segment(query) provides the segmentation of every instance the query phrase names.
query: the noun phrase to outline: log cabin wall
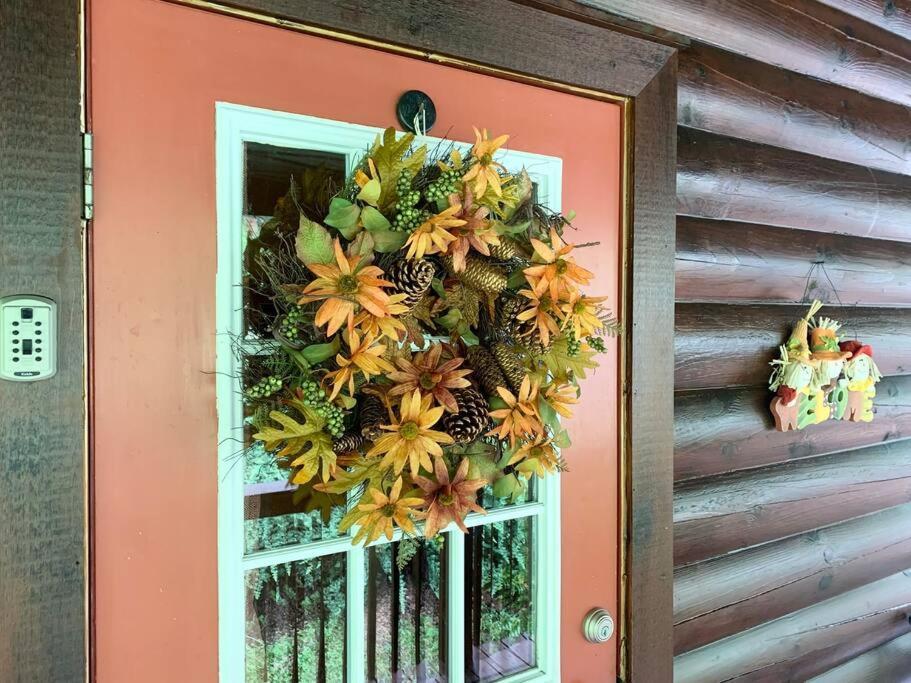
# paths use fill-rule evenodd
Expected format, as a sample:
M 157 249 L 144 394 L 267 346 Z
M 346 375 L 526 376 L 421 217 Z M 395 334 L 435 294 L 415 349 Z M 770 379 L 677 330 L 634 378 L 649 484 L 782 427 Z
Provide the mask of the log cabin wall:
M 911 269 L 911 4 L 904 0 L 550 0 L 535 3 L 585 20 L 615 23 L 679 47 L 675 380 L 675 680 L 680 683 L 726 681 L 899 681 L 911 675 L 911 464 Z M 768 362 L 813 297 L 828 303 L 822 313 L 846 322 L 846 333 L 871 343 L 885 378 L 879 387 L 873 424 L 829 423 L 794 433 L 777 433 L 769 416 Z

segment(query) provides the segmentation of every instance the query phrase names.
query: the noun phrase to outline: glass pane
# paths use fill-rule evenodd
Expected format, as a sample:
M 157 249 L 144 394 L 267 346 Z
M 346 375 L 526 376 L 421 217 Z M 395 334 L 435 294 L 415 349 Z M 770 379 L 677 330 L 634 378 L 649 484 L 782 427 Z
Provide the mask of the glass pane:
M 285 472 L 279 469 L 272 456 L 257 445 L 247 448 L 244 459 L 245 476 L 244 501 L 245 553 L 334 538 L 339 536 L 338 525 L 345 512 L 345 497 L 318 492 L 309 485 L 301 487 L 288 485 Z
M 470 683 L 496 681 L 506 676 L 535 666 L 535 623 L 533 550 L 535 517 L 520 519 L 475 527 L 470 530 L 465 542 L 465 597 L 466 680 Z
M 244 226 L 248 239 L 244 263 L 246 272 L 244 294 L 246 330 L 264 338 L 272 339 L 272 327 L 287 310 L 287 303 L 272 300 L 262 292 L 272 291 L 263 283 L 271 276 L 285 276 L 288 282 L 300 282 L 307 271 L 303 264 L 294 259 L 276 259 L 276 254 L 289 251 L 269 249 L 284 242 L 293 241 L 299 226 L 299 208 L 310 219 L 321 222 L 327 214 L 330 197 L 345 183 L 345 157 L 339 154 L 279 147 L 255 143 L 246 143 L 245 208 Z
M 345 554 L 338 554 L 310 560 L 273 566 L 246 572 L 246 631 L 245 680 L 252 683 L 343 683 L 345 679 L 345 586 L 346 573 Z
M 414 554 L 400 569 L 396 561 L 401 543 L 393 543 L 368 548 L 365 554 L 366 596 L 365 635 L 367 682 L 386 683 L 405 681 L 432 682 L 446 681 L 445 609 L 444 545 L 428 542 L 418 544 Z

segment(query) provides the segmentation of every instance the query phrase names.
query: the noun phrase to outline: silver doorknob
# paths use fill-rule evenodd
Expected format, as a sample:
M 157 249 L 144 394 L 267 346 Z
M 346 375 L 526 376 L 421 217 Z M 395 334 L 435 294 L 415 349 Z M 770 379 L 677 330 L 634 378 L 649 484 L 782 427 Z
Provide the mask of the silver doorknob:
M 594 608 L 588 612 L 583 621 L 583 634 L 587 641 L 593 643 L 605 643 L 612 637 L 614 630 L 614 621 L 608 612 L 602 608 Z

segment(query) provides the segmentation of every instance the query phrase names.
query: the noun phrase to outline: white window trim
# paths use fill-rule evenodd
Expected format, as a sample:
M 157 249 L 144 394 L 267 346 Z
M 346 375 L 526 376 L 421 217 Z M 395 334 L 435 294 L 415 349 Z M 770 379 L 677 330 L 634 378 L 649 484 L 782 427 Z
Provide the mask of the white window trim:
M 244 553 L 243 467 L 237 455 L 237 439 L 243 416 L 239 371 L 232 341 L 242 328 L 242 259 L 246 237 L 243 227 L 244 143 L 250 142 L 343 154 L 348 172 L 369 147 L 382 129 L 226 103 L 216 103 L 216 189 L 217 217 L 216 334 L 216 378 L 218 430 L 218 556 L 219 618 L 219 667 L 221 683 L 243 683 L 245 672 L 245 570 L 338 553 L 347 553 L 346 618 L 348 637 L 348 681 L 354 683 L 364 682 L 364 549 L 351 544 L 350 536 L 251 553 Z M 535 578 L 537 667 L 505 678 L 500 683 L 560 683 L 560 495 L 559 476 L 550 476 L 538 481 L 538 501 L 495 510 L 484 516 L 472 514 L 467 521 L 469 527 L 535 515 Z M 498 154 L 496 159 L 511 169 L 525 168 L 538 186 L 539 200 L 557 212 L 561 210 L 562 159 L 557 158 L 508 149 Z M 448 605 L 464 605 L 464 534 L 451 527 L 447 529 Z M 464 615 L 461 609 L 448 617 L 448 683 L 464 683 Z M 417 139 L 432 148 L 440 138 L 425 137 Z

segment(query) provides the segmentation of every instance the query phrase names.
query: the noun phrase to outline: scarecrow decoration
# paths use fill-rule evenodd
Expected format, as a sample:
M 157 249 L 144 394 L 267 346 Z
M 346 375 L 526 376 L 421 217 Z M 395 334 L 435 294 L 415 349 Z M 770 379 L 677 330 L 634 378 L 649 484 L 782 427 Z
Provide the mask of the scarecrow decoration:
M 807 315 L 796 323 L 788 340 L 785 345 L 780 346 L 780 357 L 772 362 L 773 370 L 770 380 L 770 389 L 776 393 L 770 407 L 777 429 L 783 431 L 802 429 L 808 425 L 823 421 L 829 417 L 829 410 L 825 403 L 824 394 L 820 388 L 818 372 L 820 361 L 813 358 L 808 342 L 808 331 L 810 320 L 823 304 L 815 300 Z
M 815 300 L 805 317 L 797 321 L 787 342 L 780 347 L 780 357 L 771 363 L 773 370 L 770 380 L 770 389 L 776 393 L 770 407 L 778 431 L 801 430 L 809 425 L 823 423 L 831 418 L 856 422 L 870 422 L 873 418 L 873 398 L 875 394 L 875 385 L 882 377 L 872 357 L 872 348 L 857 341 L 840 341 L 838 333 L 842 323 L 825 317 L 815 318 L 823 304 Z
M 872 347 L 857 341 L 848 341 L 840 343 L 840 350 L 849 354 L 850 360 L 844 364 L 843 375 L 839 380 L 834 396 L 835 414 L 836 419 L 857 422 L 871 422 L 873 418 L 873 399 L 875 395 L 875 384 L 883 377 L 873 359 Z

